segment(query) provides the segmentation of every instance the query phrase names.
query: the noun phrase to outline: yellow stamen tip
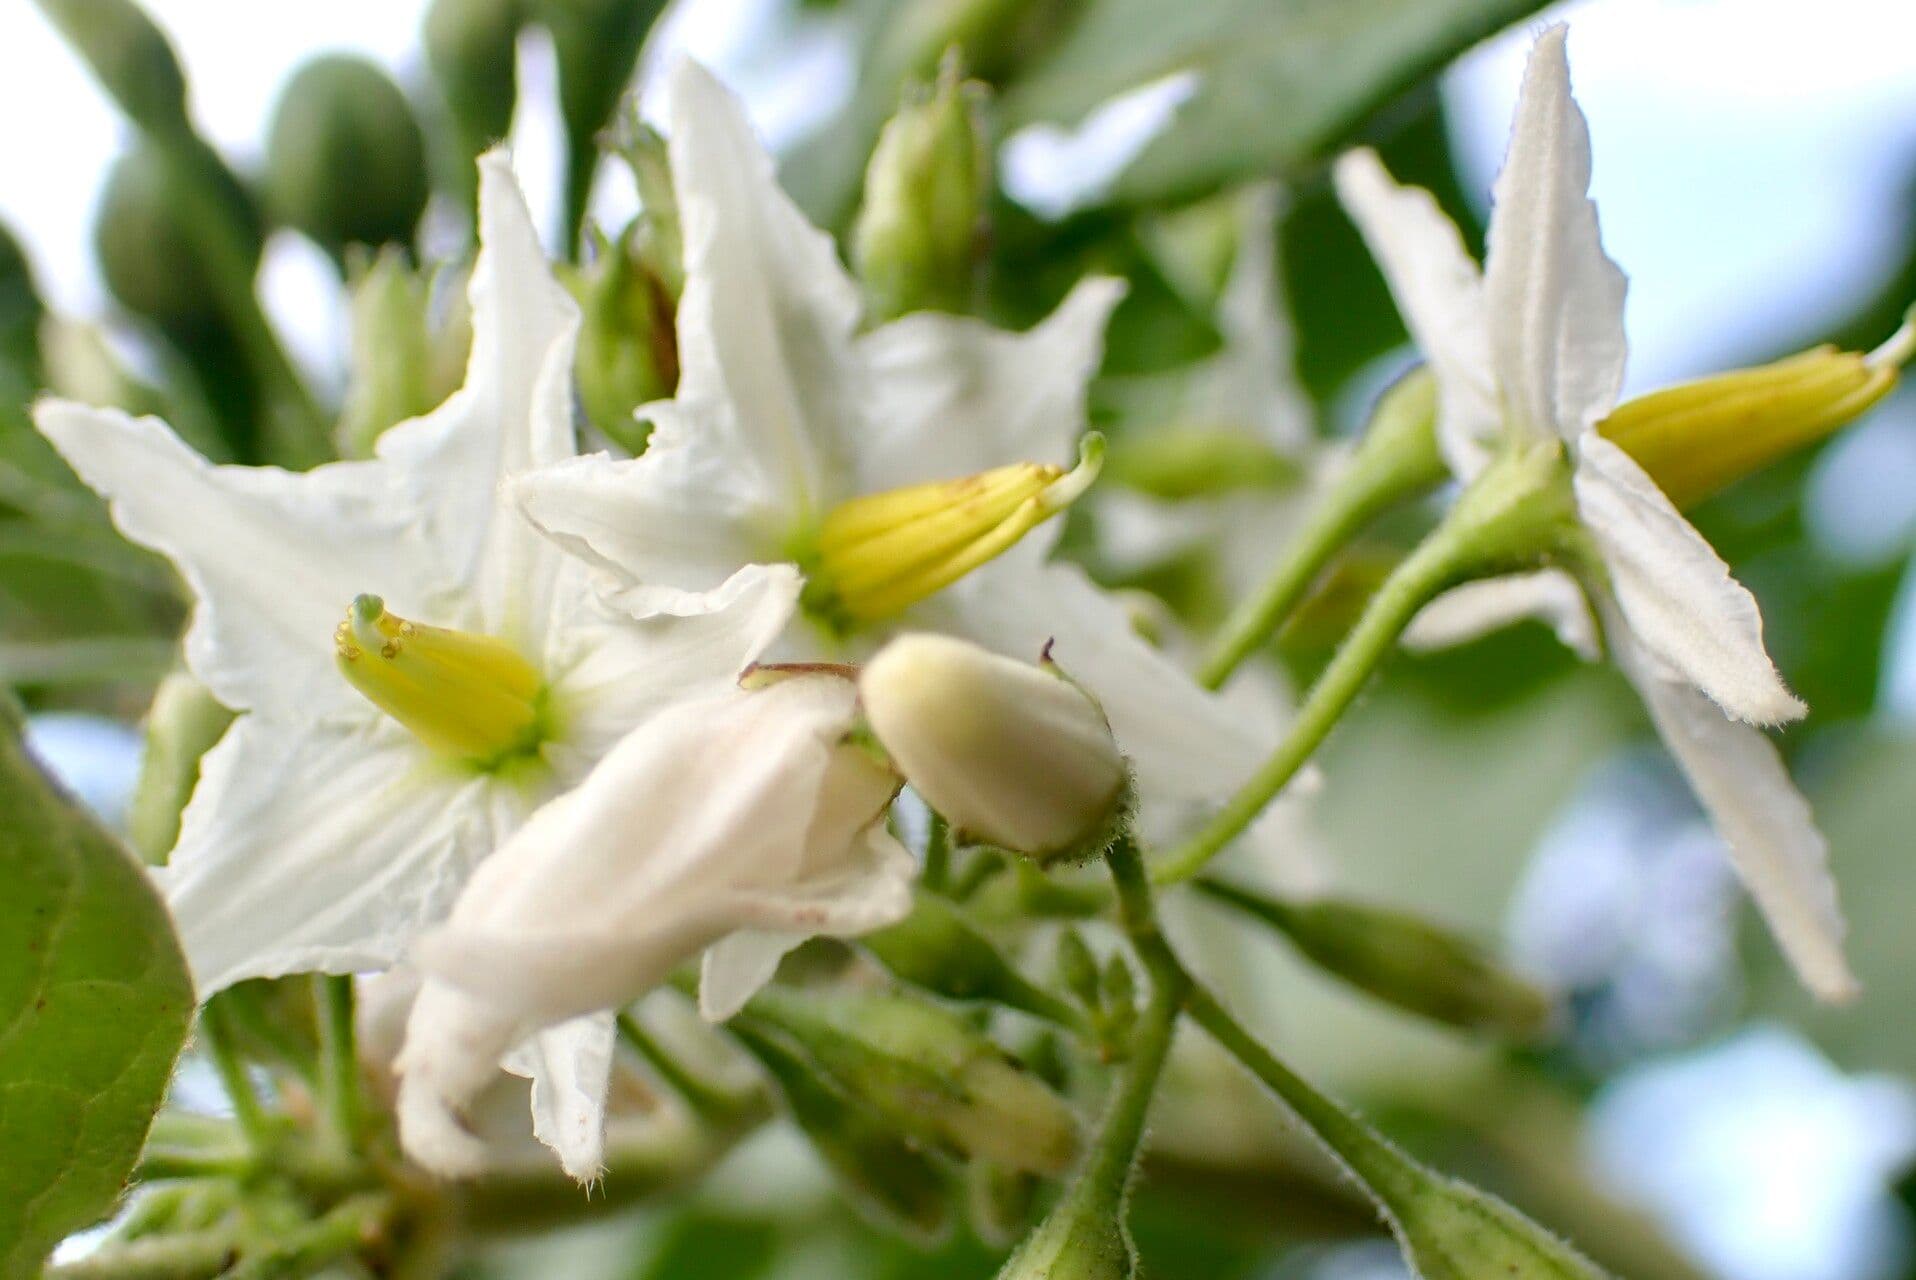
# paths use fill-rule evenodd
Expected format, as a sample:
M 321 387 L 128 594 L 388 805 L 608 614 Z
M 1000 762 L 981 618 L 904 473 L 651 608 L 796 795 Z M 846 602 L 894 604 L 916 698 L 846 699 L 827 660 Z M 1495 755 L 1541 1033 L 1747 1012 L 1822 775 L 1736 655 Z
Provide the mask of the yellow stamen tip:
M 867 495 L 841 504 L 825 515 L 810 555 L 807 606 L 835 626 L 846 627 L 894 615 L 1008 550 L 1033 528 L 1071 506 L 1097 478 L 1104 456 L 1104 439 L 1091 432 L 1082 440 L 1079 461 L 1071 470 L 1050 464 L 1017 463 L 969 476 Z
M 1735 481 L 1827 437 L 1886 397 L 1898 382 L 1899 366 L 1916 352 L 1916 318 L 1869 356 L 1825 346 L 1767 365 L 1722 374 L 1658 391 L 1624 403 L 1596 428 L 1633 457 L 1679 507 L 1693 505 Z
M 352 686 L 437 753 L 484 769 L 535 752 L 545 730 L 545 694 L 539 674 L 513 647 L 490 636 L 416 624 L 389 612 L 379 596 L 361 595 L 354 599 L 333 634 L 338 669 Z

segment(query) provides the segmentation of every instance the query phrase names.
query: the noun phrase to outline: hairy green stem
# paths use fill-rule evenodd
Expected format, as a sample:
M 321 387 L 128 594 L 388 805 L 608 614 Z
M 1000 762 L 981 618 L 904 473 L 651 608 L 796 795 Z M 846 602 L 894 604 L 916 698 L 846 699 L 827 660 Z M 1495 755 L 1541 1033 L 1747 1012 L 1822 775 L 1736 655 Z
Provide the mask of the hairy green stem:
M 340 1152 L 347 1154 L 354 1152 L 361 1125 L 361 1087 L 354 1026 L 354 994 L 351 976 L 314 974 L 314 994 L 317 1011 L 320 1051 L 319 1085 L 322 1105 Z
M 1208 689 L 1220 688 L 1243 662 L 1274 636 L 1332 560 L 1361 530 L 1386 511 L 1437 486 L 1448 474 L 1434 437 L 1434 390 L 1421 372 L 1387 393 L 1351 462 L 1324 493 L 1288 545 L 1263 585 L 1232 612 L 1202 667 L 1199 680 Z
M 932 892 L 944 893 L 949 882 L 952 848 L 951 834 L 948 822 L 934 810 L 930 815 L 925 847 L 925 860 L 921 878 L 924 888 Z
M 262 1101 L 232 1038 L 230 1019 L 223 1001 L 216 995 L 202 1008 L 199 1025 L 199 1037 L 202 1048 L 218 1075 L 234 1112 L 235 1119 L 255 1153 L 267 1149 L 272 1141 L 271 1127 Z
M 46 1268 L 44 1280 L 211 1280 L 226 1273 L 235 1256 L 237 1244 L 233 1231 L 224 1229 L 145 1238 L 115 1246 L 107 1246 L 88 1256 Z
M 621 1039 L 641 1056 L 698 1117 L 710 1123 L 723 1125 L 732 1123 L 737 1117 L 754 1109 L 754 1100 L 749 1097 L 717 1088 L 693 1074 L 629 1013 L 622 1012 L 617 1017 L 616 1026 Z
M 1309 760 L 1391 650 L 1417 611 L 1464 574 L 1455 542 L 1438 531 L 1401 563 L 1374 595 L 1359 620 L 1310 691 L 1286 735 L 1273 754 L 1212 819 L 1189 840 L 1157 863 L 1152 876 L 1158 883 L 1173 883 L 1193 876 L 1248 827 Z

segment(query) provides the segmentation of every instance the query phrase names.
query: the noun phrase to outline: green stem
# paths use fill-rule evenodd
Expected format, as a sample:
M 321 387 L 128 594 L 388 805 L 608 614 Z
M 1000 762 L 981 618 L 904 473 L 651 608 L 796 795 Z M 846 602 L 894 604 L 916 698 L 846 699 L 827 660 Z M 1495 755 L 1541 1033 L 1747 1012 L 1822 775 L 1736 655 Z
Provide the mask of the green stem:
M 379 1241 L 395 1209 L 389 1196 L 383 1193 L 366 1193 L 346 1200 L 309 1224 L 279 1235 L 266 1249 L 247 1255 L 223 1274 L 227 1280 L 253 1280 L 311 1275 L 329 1263 Z
M 952 848 L 951 835 L 948 822 L 934 810 L 930 815 L 925 847 L 925 861 L 920 880 L 924 888 L 932 892 L 944 893 L 949 882 Z
M 351 976 L 322 974 L 314 975 L 314 994 L 318 1015 L 321 1101 L 340 1151 L 347 1155 L 355 1151 L 361 1124 L 361 1088 L 355 1038 L 353 986 Z
M 670 1053 L 631 1014 L 621 1012 L 615 1022 L 620 1037 L 643 1058 L 696 1115 L 711 1123 L 726 1125 L 754 1109 L 754 1103 L 749 1099 L 715 1087 L 694 1075 Z
M 249 1153 L 235 1151 L 217 1151 L 171 1147 L 150 1142 L 141 1155 L 135 1177 L 140 1182 L 210 1178 L 239 1178 L 251 1173 L 258 1165 Z
M 1189 878 L 1247 828 L 1311 758 L 1423 605 L 1466 575 L 1468 560 L 1458 539 L 1447 535 L 1448 526 L 1441 526 L 1393 571 L 1369 602 L 1363 614 L 1310 691 L 1283 741 L 1269 758 L 1204 828 L 1158 863 L 1152 877 L 1159 883 L 1172 883 Z
M 268 1149 L 272 1141 L 271 1127 L 262 1101 L 233 1040 L 229 1016 L 222 1001 L 215 995 L 202 1009 L 199 1026 L 199 1037 L 202 1048 L 220 1078 L 233 1109 L 235 1119 L 255 1153 Z
M 111 1244 L 86 1257 L 45 1269 L 45 1280 L 205 1280 L 224 1275 L 236 1254 L 236 1240 L 231 1230 L 214 1230 L 184 1234 L 150 1237 L 115 1246 Z
M 1434 426 L 1434 386 L 1419 372 L 1386 394 L 1358 450 L 1295 535 L 1263 585 L 1232 612 L 1201 669 L 1200 680 L 1205 688 L 1218 689 L 1250 655 L 1266 644 L 1299 604 L 1332 558 L 1368 524 L 1391 508 L 1437 486 L 1448 474 L 1436 444 Z

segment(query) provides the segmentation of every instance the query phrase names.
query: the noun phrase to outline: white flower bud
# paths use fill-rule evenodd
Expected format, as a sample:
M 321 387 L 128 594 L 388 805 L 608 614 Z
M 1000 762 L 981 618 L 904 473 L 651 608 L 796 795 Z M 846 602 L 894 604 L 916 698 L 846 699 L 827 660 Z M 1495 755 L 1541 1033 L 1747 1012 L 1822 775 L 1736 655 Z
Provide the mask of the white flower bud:
M 906 778 L 931 806 L 969 836 L 1042 859 L 1084 852 L 1111 830 L 1128 793 L 1128 769 L 1098 702 L 1054 668 L 1023 663 L 943 635 L 909 634 L 892 641 L 864 668 L 859 688 L 872 730 Z

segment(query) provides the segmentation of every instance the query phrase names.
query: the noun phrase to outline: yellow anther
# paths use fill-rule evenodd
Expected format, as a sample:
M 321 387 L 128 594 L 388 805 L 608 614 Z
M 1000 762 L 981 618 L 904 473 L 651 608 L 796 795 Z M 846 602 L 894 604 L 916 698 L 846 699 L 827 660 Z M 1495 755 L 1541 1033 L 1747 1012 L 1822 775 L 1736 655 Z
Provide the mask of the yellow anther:
M 535 751 L 544 735 L 546 698 L 539 674 L 512 646 L 489 636 L 417 624 L 391 614 L 377 595 L 356 596 L 334 634 L 337 666 L 348 682 L 435 752 L 481 768 L 492 768 Z
M 1696 504 L 1729 484 L 1835 432 L 1884 398 L 1898 383 L 1900 366 L 1916 352 L 1915 314 L 1887 343 L 1867 355 L 1825 346 L 1763 366 L 1722 374 L 1659 391 L 1625 402 L 1596 429 L 1631 455 L 1679 507 Z
M 1070 506 L 1094 482 L 1103 460 L 1104 439 L 1093 432 L 1084 438 L 1078 464 L 1069 471 L 1054 465 L 1020 463 L 953 480 L 917 485 L 853 499 L 829 511 L 819 529 L 809 567 L 807 606 L 836 625 L 847 626 L 888 617 L 925 598 L 1009 549 L 1033 528 Z

